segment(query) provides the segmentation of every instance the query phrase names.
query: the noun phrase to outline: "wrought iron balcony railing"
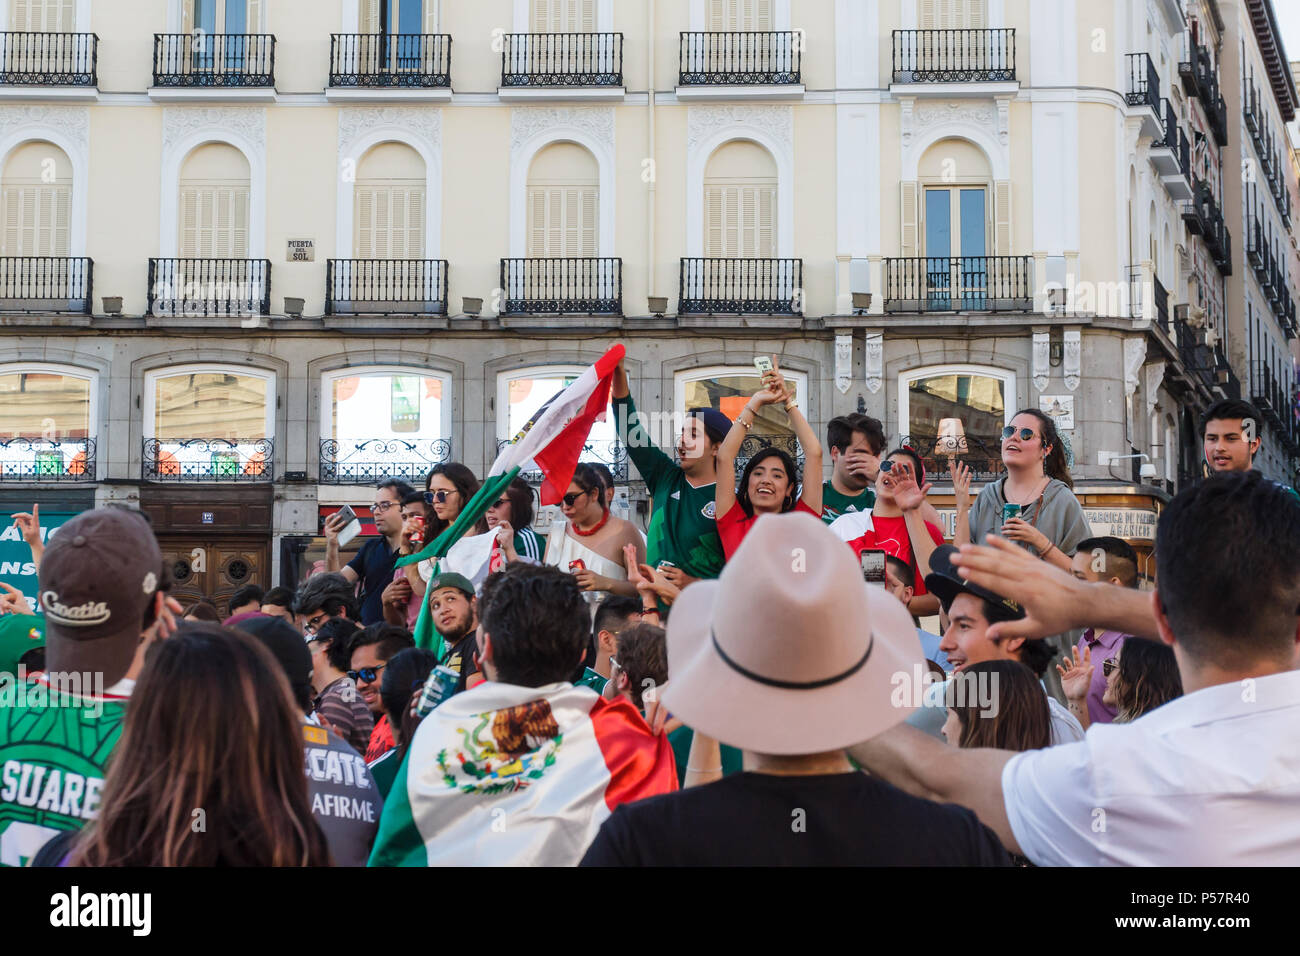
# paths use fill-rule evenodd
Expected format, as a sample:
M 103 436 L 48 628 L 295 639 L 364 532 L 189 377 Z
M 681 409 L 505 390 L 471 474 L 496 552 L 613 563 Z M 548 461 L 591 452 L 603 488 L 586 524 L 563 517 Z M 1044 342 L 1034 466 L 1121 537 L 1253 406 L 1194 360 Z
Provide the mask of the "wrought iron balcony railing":
M 271 482 L 274 478 L 274 442 L 271 438 L 239 439 L 193 438 L 180 440 L 148 438 L 143 440 L 142 459 L 142 479 L 146 481 L 175 482 L 191 481 L 212 482 Z
M 1127 105 L 1135 107 L 1147 106 L 1159 116 L 1161 111 L 1160 83 L 1159 76 L 1149 55 L 1145 52 L 1126 55 L 1128 85 L 1125 96 Z
M 96 480 L 96 442 L 92 438 L 53 440 L 15 437 L 0 440 L 0 482 L 75 482 Z
M 757 258 L 683 258 L 680 263 L 679 312 L 683 314 L 773 314 L 802 315 L 804 307 L 803 259 Z
M 1189 232 L 1202 237 L 1213 260 L 1223 275 L 1231 275 L 1231 236 L 1209 183 L 1194 177 L 1192 198 L 1185 203 L 1182 210 L 1182 217 Z
M 319 454 L 319 483 L 337 485 L 354 484 L 373 485 L 388 478 L 397 478 L 422 486 L 431 468 L 450 461 L 451 444 L 448 439 L 411 439 L 389 438 L 363 439 L 328 439 L 320 439 Z
M 270 286 L 271 262 L 264 259 L 202 259 L 198 258 L 172 259 L 154 258 L 149 261 L 148 312 L 157 316 L 243 316 L 268 314 L 270 310 Z
M 1153 295 L 1156 317 L 1161 327 L 1167 329 L 1169 321 L 1168 292 L 1158 278 L 1152 273 Z
M 327 263 L 326 313 L 343 315 L 376 314 L 442 315 L 447 313 L 447 282 L 448 264 L 445 260 L 361 259 L 329 259 Z
M 0 36 L 0 86 L 97 86 L 97 34 L 86 33 L 2 32 Z
M 90 314 L 92 307 L 93 260 L 85 257 L 0 257 L 0 312 Z
M 622 314 L 622 258 L 578 257 L 549 258 L 507 258 L 501 260 L 501 287 L 504 291 L 503 314 Z
M 802 44 L 801 35 L 795 31 L 763 31 L 759 32 L 681 32 L 680 41 L 679 86 L 797 85 L 801 83 L 801 64 Z
M 504 35 L 502 51 L 502 87 L 621 87 L 623 83 L 623 33 L 527 33 Z
M 616 483 L 625 483 L 630 480 L 626 446 L 620 440 L 588 441 L 580 453 L 579 461 L 594 464 L 602 464 L 609 468 Z M 545 478 L 540 469 L 521 472 L 519 476 L 532 485 L 540 485 Z M 511 441 L 506 439 L 498 439 L 496 447 L 498 456 Z
M 894 83 L 1005 82 L 1015 81 L 1015 29 L 929 29 L 925 30 L 893 30 L 892 74 Z
M 884 310 L 888 313 L 914 313 L 967 311 L 990 312 L 1028 312 L 1034 309 L 1034 264 L 1031 256 L 965 256 L 956 258 L 938 257 L 889 258 L 884 260 Z
M 1190 33 L 1186 35 L 1183 58 L 1177 66 L 1186 94 L 1200 99 L 1211 127 L 1216 143 L 1222 147 L 1227 141 L 1227 109 L 1221 93 L 1217 74 L 1207 49 L 1199 44 L 1194 34 Z
M 275 39 L 273 35 L 245 34 L 213 34 L 197 32 L 190 34 L 154 34 L 154 86 L 159 87 L 274 87 Z
M 1182 130 L 1177 113 L 1171 101 L 1163 99 L 1157 113 L 1162 119 L 1163 136 L 1152 144 L 1152 149 L 1166 149 L 1172 151 L 1177 159 L 1179 171 L 1184 178 L 1190 179 L 1191 174 L 1189 142 Z
M 996 480 L 1005 474 L 1005 467 L 1002 461 L 1000 441 L 997 436 L 990 436 L 987 442 L 975 435 L 967 433 L 966 438 L 969 450 L 953 457 L 971 469 L 973 479 L 982 482 Z M 948 454 L 936 453 L 937 435 L 937 422 L 926 432 L 900 437 L 899 446 L 913 448 L 921 458 L 925 473 L 925 481 L 952 481 L 951 464 Z
M 452 36 L 443 34 L 331 34 L 329 86 L 335 88 L 450 88 L 450 69 Z

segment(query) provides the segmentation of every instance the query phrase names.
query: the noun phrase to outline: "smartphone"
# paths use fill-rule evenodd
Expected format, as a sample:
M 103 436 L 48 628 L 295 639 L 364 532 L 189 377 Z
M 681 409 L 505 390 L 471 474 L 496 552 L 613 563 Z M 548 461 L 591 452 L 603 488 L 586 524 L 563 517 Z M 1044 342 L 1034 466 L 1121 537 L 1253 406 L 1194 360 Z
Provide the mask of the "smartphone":
M 1014 517 L 1019 517 L 1023 507 L 1019 504 L 1005 503 L 1002 510 L 1003 523 Z
M 760 377 L 765 373 L 773 371 L 774 367 L 770 357 L 766 356 L 756 356 L 753 361 L 754 366 L 758 370 Z
M 446 666 L 438 665 L 429 675 L 420 693 L 416 711 L 416 716 L 425 717 L 449 697 L 453 695 L 459 682 L 460 675 Z
M 343 505 L 336 513 L 345 523 L 338 536 L 338 543 L 341 548 L 356 537 L 361 531 L 361 522 L 353 509 L 348 505 Z
M 571 574 L 581 571 L 586 570 L 586 566 L 584 561 L 580 559 L 575 559 L 569 562 L 568 569 Z
M 666 559 L 661 559 L 657 565 L 657 569 L 661 570 L 668 569 L 675 569 L 677 566 L 672 562 Z
M 868 549 L 860 552 L 860 562 L 864 581 L 868 583 L 885 584 L 886 551 Z

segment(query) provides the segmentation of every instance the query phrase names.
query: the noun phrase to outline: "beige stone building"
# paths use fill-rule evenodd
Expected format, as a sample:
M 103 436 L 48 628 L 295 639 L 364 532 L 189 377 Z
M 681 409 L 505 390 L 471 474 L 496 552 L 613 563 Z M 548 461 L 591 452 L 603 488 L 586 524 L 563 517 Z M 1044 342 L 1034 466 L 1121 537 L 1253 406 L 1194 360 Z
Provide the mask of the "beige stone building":
M 110 499 L 135 502 L 155 516 L 189 594 L 225 595 L 241 582 L 293 580 L 316 552 L 321 515 L 344 503 L 368 504 L 374 479 L 394 473 L 420 482 L 433 461 L 462 460 L 481 475 L 530 412 L 613 341 L 625 342 L 638 406 L 669 415 L 705 401 L 726 410 L 757 386 L 753 355 L 778 352 L 813 425 L 861 409 L 927 454 L 938 493 L 947 463 L 931 454 L 939 418 L 962 417 L 979 473 L 996 476 L 1000 427 L 1025 405 L 1050 410 L 1070 443 L 1081 491 L 1142 484 L 1151 495 L 1172 491 L 1199 470 L 1196 410 L 1243 387 L 1259 352 L 1244 308 L 1259 308 L 1271 348 L 1294 336 L 1295 308 L 1245 292 L 1248 212 L 1232 183 L 1245 139 L 1239 77 L 1252 77 L 1278 136 L 1287 111 L 1253 20 L 1255 3 L 1160 0 L 552 0 L 0 0 L 0 509 L 31 506 L 56 517 Z M 645 495 L 607 424 L 595 433 L 589 455 L 609 462 L 642 517 Z M 1295 447 L 1270 440 L 1269 470 L 1281 479 L 1295 474 Z M 1291 221 L 1264 195 L 1273 238 L 1288 243 Z M 752 442 L 793 442 L 782 419 Z M 1249 25 L 1251 67 L 1233 51 Z M 1295 374 L 1277 362 L 1274 382 L 1291 389 Z

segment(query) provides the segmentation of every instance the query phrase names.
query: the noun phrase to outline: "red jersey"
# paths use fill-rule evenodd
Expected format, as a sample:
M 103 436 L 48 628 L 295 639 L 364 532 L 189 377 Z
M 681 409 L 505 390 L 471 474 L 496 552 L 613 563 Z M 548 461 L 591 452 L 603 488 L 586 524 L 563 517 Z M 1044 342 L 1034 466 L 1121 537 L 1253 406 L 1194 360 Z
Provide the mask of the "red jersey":
M 735 551 L 760 515 L 747 516 L 737 500 L 727 512 L 716 519 L 718 534 L 722 542 L 725 559 L 730 560 Z M 812 510 L 800 499 L 793 510 L 812 515 L 820 519 L 820 515 Z
M 912 548 L 904 516 L 883 517 L 872 514 L 873 528 L 861 536 L 848 542 L 855 556 L 859 556 L 865 550 L 883 550 L 915 568 Z M 937 547 L 945 543 L 941 530 L 934 524 L 925 522 L 926 528 Z M 914 595 L 923 595 L 927 593 L 921 574 L 917 573 Z
M 371 763 L 396 746 L 392 731 L 389 715 L 385 714 L 374 726 L 365 755 L 366 762 Z

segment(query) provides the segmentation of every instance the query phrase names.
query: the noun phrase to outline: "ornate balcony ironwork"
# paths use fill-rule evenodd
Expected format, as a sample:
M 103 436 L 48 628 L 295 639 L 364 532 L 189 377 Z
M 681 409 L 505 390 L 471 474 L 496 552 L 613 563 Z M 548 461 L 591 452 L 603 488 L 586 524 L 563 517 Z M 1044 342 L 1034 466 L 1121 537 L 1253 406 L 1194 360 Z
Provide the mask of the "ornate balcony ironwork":
M 621 87 L 623 83 L 623 33 L 518 33 L 503 36 L 501 86 L 509 88 L 530 87 Z
M 329 259 L 327 263 L 326 313 L 343 315 L 376 314 L 442 315 L 447 313 L 447 278 L 448 264 L 445 260 L 362 259 Z
M 1128 86 L 1125 96 L 1127 105 L 1135 107 L 1145 106 L 1160 115 L 1160 83 L 1159 76 L 1149 55 L 1145 52 L 1126 55 L 1128 78 Z
M 17 437 L 0 441 L 0 482 L 87 482 L 96 480 L 96 440 L 89 438 L 61 440 L 51 440 Z
M 969 451 L 954 457 L 971 469 L 973 480 L 984 482 L 1000 479 L 1006 471 L 1001 458 L 1001 447 L 996 438 L 986 443 L 977 436 L 967 433 L 966 438 Z M 900 437 L 898 445 L 911 448 L 920 455 L 925 472 L 924 478 L 926 482 L 951 481 L 952 477 L 950 461 L 947 455 L 934 453 L 938 439 L 937 422 L 932 431 Z
M 271 438 L 237 439 L 196 438 L 181 440 L 147 438 L 143 440 L 142 461 L 142 479 L 146 481 L 167 482 L 272 482 L 274 477 L 274 442 Z
M 450 461 L 451 443 L 448 439 L 331 439 L 321 439 L 319 450 L 319 483 L 336 485 L 353 484 L 373 485 L 387 478 L 399 478 L 413 484 L 422 484 L 432 467 Z
M 0 261 L 0 312 L 90 314 L 92 307 L 93 260 L 85 257 L 2 257 Z
M 0 36 L 0 86 L 97 86 L 97 34 L 86 33 L 3 32 Z
M 1201 100 L 1215 140 L 1220 147 L 1227 143 L 1227 110 L 1220 89 L 1218 76 L 1207 49 L 1199 43 L 1195 32 L 1189 32 L 1185 39 L 1184 56 L 1177 67 L 1186 93 Z
M 771 314 L 802 315 L 804 307 L 803 259 L 757 258 L 682 258 L 680 266 L 679 311 L 683 314 Z
M 245 34 L 213 34 L 197 32 L 190 34 L 154 34 L 153 82 L 156 87 L 239 88 L 274 87 L 275 39 L 273 35 Z
M 585 444 L 580 454 L 579 461 L 594 464 L 602 464 L 609 468 L 616 483 L 625 483 L 629 481 L 628 458 L 626 446 L 618 439 L 599 441 L 590 441 Z M 540 485 L 545 478 L 539 468 L 521 472 L 519 476 L 533 486 Z M 498 439 L 496 448 L 498 454 L 512 442 L 506 439 Z
M 268 314 L 270 310 L 270 284 L 271 262 L 264 259 L 149 259 L 148 312 L 157 316 L 247 316 Z
M 329 85 L 334 88 L 450 88 L 451 36 L 443 34 L 331 34 L 330 70 Z
M 509 258 L 501 260 L 501 287 L 504 291 L 503 314 L 607 314 L 618 315 L 622 313 L 622 258 L 581 257 L 551 258 Z
M 679 86 L 797 85 L 801 83 L 802 36 L 796 31 L 704 32 L 683 32 L 680 38 Z
M 1028 312 L 1034 309 L 1034 264 L 1031 256 L 967 256 L 954 258 L 938 257 L 888 258 L 884 260 L 885 274 L 884 310 L 888 313 L 913 313 L 966 311 L 989 312 Z
M 1016 80 L 1015 59 L 1015 29 L 932 29 L 928 30 L 893 30 L 892 76 L 895 83 L 1009 82 Z

